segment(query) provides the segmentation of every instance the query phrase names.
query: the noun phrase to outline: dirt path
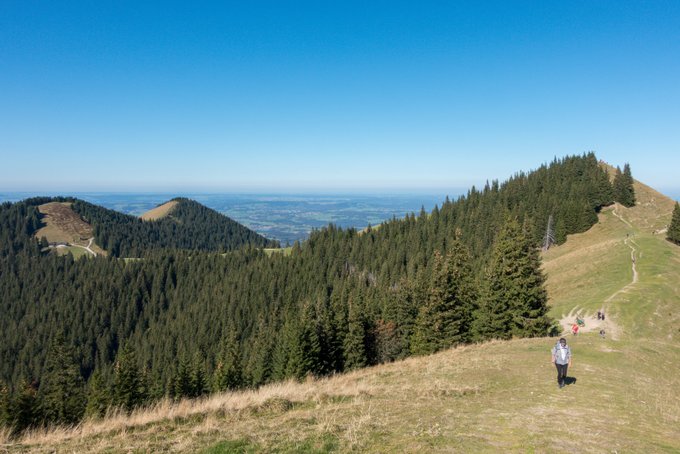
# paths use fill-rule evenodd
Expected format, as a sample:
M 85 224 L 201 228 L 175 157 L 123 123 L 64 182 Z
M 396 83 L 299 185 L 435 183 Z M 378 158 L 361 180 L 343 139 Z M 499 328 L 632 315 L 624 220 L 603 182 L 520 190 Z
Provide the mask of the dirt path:
M 633 228 L 632 224 L 621 216 L 617 211 L 617 208 L 620 206 L 618 205 L 620 204 L 616 203 L 614 208 L 612 212 L 613 214 L 629 227 L 632 228 Z
M 620 329 L 616 324 L 609 316 L 604 320 L 598 320 L 596 314 L 586 312 L 577 305 L 567 314 L 562 317 L 560 323 L 563 328 L 563 334 L 567 334 L 571 333 L 571 326 L 575 323 L 578 315 L 586 325 L 579 327 L 579 333 L 597 332 L 601 329 L 605 330 L 607 336 L 615 340 L 619 339 L 620 333 Z M 602 310 L 606 314 L 611 303 L 617 296 L 627 291 L 639 282 L 639 275 L 636 266 L 636 262 L 642 255 L 638 244 L 629 235 L 623 242 L 631 249 L 631 255 L 632 281 L 620 289 L 604 300 Z M 614 215 L 625 224 L 632 229 L 632 224 L 621 216 L 616 210 L 618 203 L 613 211 Z
M 93 257 L 97 257 L 97 253 L 91 249 L 92 244 L 94 240 L 94 236 L 90 238 L 87 246 L 84 246 L 76 244 L 70 244 L 70 246 L 84 249 L 93 255 Z
M 620 294 L 624 293 L 630 289 L 634 285 L 639 281 L 639 275 L 636 266 L 636 254 L 638 251 L 633 245 L 637 246 L 638 244 L 628 238 L 624 242 L 631 250 L 631 260 L 633 276 L 632 281 L 628 284 L 613 294 L 605 300 L 605 303 L 609 303 L 616 297 Z
M 617 341 L 620 337 L 620 330 L 617 324 L 609 317 L 604 320 L 598 320 L 596 314 L 587 312 L 578 306 L 576 306 L 568 314 L 564 315 L 560 321 L 560 323 L 563 328 L 562 336 L 571 334 L 571 327 L 576 321 L 578 315 L 584 322 L 584 326 L 580 326 L 578 333 L 598 332 L 604 328 L 606 337 Z

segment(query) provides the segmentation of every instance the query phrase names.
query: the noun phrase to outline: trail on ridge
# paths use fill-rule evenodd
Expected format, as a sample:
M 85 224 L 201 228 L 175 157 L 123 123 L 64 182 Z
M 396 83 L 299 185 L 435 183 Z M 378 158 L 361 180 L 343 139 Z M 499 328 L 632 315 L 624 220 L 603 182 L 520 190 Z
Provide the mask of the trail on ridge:
M 567 314 L 562 317 L 560 324 L 563 328 L 563 334 L 567 334 L 571 332 L 571 326 L 576 322 L 576 318 L 579 317 L 585 322 L 584 326 L 579 326 L 579 332 L 582 333 L 597 331 L 604 328 L 606 335 L 615 340 L 619 339 L 620 330 L 617 324 L 607 315 L 610 304 L 617 296 L 630 290 L 639 280 L 639 275 L 636 266 L 637 259 L 643 255 L 639 250 L 639 246 L 628 233 L 623 243 L 631 249 L 630 258 L 631 258 L 632 278 L 631 282 L 615 292 L 604 300 L 602 310 L 605 314 L 605 320 L 599 320 L 594 313 L 585 312 L 580 306 L 576 306 Z M 633 225 L 616 211 L 618 204 L 617 204 L 612 212 L 618 219 L 632 229 Z

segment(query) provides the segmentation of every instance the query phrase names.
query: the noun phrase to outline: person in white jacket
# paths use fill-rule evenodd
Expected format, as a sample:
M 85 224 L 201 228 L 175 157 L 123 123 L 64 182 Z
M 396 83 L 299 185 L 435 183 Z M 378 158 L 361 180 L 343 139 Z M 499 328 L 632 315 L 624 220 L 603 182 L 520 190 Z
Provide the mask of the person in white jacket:
M 557 377 L 558 387 L 561 388 L 565 386 L 565 380 L 567 376 L 567 372 L 568 366 L 571 366 L 572 360 L 572 356 L 570 348 L 567 343 L 565 338 L 560 338 L 558 343 L 552 348 L 552 363 L 556 365 L 557 371 Z

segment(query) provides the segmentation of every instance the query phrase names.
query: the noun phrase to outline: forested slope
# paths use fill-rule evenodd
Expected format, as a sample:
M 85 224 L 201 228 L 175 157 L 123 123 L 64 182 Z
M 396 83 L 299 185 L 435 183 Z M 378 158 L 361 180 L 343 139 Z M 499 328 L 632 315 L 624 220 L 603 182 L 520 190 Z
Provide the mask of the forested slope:
M 474 340 L 545 335 L 551 328 L 537 247 L 550 214 L 554 217 L 557 242 L 596 223 L 598 209 L 612 202 L 612 185 L 593 154 L 557 160 L 530 173 L 520 173 L 501 185 L 497 181 L 432 211 L 393 220 L 364 233 L 332 226 L 313 233 L 307 242 L 295 245 L 290 255 L 267 255 L 252 246 L 226 254 L 183 252 L 179 246 L 148 250 L 145 242 L 126 244 L 124 238 L 147 238 L 140 234 L 148 223 L 77 201 L 77 211 L 97 228 L 100 244 L 118 255 L 142 255 L 143 261 L 125 261 L 112 257 L 73 261 L 65 257 L 42 256 L 32 235 L 37 225 L 33 202 L 1 205 L 0 292 L 3 297 L 0 312 L 0 377 L 6 384 L 15 416 L 21 401 L 36 412 L 17 427 L 24 427 L 41 421 L 62 422 L 68 419 L 48 418 L 38 410 L 50 402 L 41 388 L 58 352 L 63 370 L 76 370 L 87 382 L 87 413 L 97 414 L 111 404 L 130 408 L 162 396 L 195 396 L 214 390 L 255 386 L 289 377 L 328 374 L 433 351 Z M 183 225 L 202 212 L 182 202 L 165 221 Z
M 170 215 L 153 221 L 146 221 L 133 216 L 124 214 L 79 200 L 74 201 L 73 208 L 81 217 L 93 226 L 96 242 L 111 255 L 117 257 L 139 257 L 149 250 L 162 248 L 167 249 L 178 249 L 198 251 L 229 251 L 248 245 L 260 247 L 278 247 L 277 241 L 269 240 L 229 218 L 192 200 L 181 198 L 176 198 L 177 203 Z

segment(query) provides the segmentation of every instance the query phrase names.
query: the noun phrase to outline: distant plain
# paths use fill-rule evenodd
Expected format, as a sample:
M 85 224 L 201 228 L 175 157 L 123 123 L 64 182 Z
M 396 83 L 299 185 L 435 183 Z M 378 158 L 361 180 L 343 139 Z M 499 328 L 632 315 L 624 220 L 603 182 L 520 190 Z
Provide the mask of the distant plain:
M 17 201 L 39 195 L 70 195 L 121 212 L 138 216 L 175 197 L 179 196 L 191 198 L 227 216 L 269 238 L 279 240 L 283 246 L 306 239 L 313 229 L 320 228 L 332 223 L 345 228 L 353 227 L 361 230 L 369 224 L 375 225 L 394 217 L 400 218 L 412 212 L 417 214 L 423 206 L 428 213 L 436 204 L 440 205 L 445 200 L 446 194 L 435 195 L 429 194 L 389 194 L 385 195 L 371 194 L 222 194 L 118 193 L 75 193 L 67 194 L 6 192 L 0 194 L 0 201 Z M 453 199 L 460 194 L 448 194 Z

